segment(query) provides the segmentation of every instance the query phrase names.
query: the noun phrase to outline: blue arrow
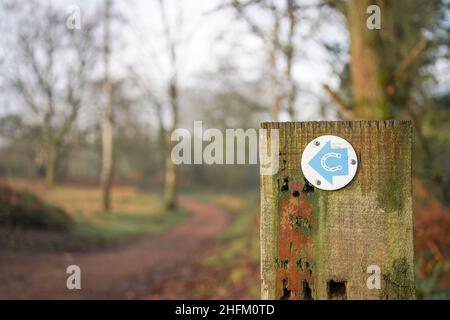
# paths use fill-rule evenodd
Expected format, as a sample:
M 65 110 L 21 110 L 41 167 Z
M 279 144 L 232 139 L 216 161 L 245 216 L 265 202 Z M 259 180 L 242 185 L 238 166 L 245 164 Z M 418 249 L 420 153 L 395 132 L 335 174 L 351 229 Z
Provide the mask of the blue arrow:
M 331 184 L 333 184 L 333 176 L 343 176 L 348 175 L 348 150 L 345 148 L 331 148 L 331 141 L 328 141 L 323 147 L 308 163 L 311 167 Z

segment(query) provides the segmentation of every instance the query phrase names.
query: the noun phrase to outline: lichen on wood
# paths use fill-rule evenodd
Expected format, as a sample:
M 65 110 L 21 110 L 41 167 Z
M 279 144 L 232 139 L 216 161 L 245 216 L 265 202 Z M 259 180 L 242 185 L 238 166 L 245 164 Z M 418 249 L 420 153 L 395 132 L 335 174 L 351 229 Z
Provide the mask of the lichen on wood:
M 413 247 L 412 240 L 411 131 L 410 121 L 382 121 L 263 123 L 262 128 L 268 130 L 268 136 L 273 129 L 279 129 L 279 156 L 280 170 L 273 176 L 261 176 L 261 251 L 262 299 L 326 299 L 335 297 L 335 293 L 329 295 L 330 283 L 340 291 L 345 290 L 344 299 L 414 299 Z M 302 151 L 310 141 L 321 135 L 337 135 L 351 142 L 358 156 L 359 169 L 352 182 L 342 189 L 335 191 L 320 190 L 309 184 L 302 174 L 300 164 Z M 381 290 L 367 288 L 366 281 L 368 277 L 367 270 L 368 265 L 379 265 L 382 275 Z

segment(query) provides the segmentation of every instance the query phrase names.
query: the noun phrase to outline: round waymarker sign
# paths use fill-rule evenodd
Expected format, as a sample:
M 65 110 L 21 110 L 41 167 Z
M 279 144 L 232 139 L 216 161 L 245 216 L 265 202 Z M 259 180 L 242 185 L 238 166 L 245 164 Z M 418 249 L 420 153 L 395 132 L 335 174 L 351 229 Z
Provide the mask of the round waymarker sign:
M 304 177 L 315 187 L 324 190 L 336 190 L 344 187 L 353 179 L 356 173 L 358 165 L 358 161 L 356 153 L 354 149 L 350 143 L 344 139 L 337 136 L 329 135 L 325 135 L 316 138 L 307 145 L 303 152 L 301 160 L 301 166 Z

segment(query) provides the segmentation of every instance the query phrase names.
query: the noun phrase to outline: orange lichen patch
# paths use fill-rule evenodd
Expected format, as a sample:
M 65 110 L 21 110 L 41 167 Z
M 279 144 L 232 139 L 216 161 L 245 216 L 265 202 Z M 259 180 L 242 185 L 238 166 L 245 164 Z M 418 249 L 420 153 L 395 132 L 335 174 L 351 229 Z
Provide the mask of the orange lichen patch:
M 313 220 L 312 211 L 313 207 L 300 191 L 304 188 L 301 182 L 291 182 L 289 188 L 292 191 L 289 196 L 280 199 L 279 210 L 278 239 L 277 238 L 278 247 L 277 272 L 277 296 L 281 299 L 311 299 L 314 282 L 314 267 L 312 261 L 312 245 L 311 236 Z

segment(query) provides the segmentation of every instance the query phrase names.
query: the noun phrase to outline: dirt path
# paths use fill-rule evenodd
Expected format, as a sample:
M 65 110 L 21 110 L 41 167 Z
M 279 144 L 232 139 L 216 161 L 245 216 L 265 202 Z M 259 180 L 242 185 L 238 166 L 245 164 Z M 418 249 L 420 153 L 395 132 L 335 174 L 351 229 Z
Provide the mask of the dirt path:
M 56 298 L 68 299 L 115 298 L 179 298 L 170 296 L 170 288 L 159 288 L 157 297 L 152 295 L 152 284 L 160 286 L 164 281 L 179 277 L 181 282 L 191 274 L 196 261 L 213 244 L 221 230 L 225 228 L 227 221 L 226 213 L 221 209 L 214 206 L 198 202 L 190 198 L 182 197 L 178 202 L 191 212 L 191 216 L 185 221 L 163 234 L 143 238 L 129 245 L 110 250 L 70 254 L 64 253 L 0 252 L 0 299 L 33 298 L 51 299 Z M 81 290 L 67 290 L 66 285 L 67 276 L 66 271 L 67 265 L 76 264 L 81 268 Z M 188 298 L 190 294 L 186 293 L 184 298 Z

